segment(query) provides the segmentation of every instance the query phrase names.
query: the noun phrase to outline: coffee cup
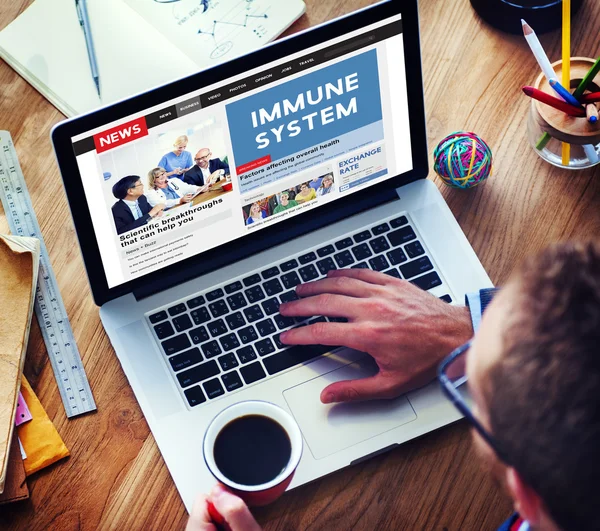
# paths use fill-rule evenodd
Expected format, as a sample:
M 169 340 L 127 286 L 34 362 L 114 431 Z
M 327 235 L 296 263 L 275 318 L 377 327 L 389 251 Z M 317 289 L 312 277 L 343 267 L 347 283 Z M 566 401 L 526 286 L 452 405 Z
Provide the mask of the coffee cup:
M 215 478 L 251 506 L 259 506 L 269 504 L 281 496 L 291 482 L 302 455 L 303 439 L 299 426 L 290 414 L 275 404 L 263 401 L 243 401 L 235 404 L 221 411 L 212 421 L 206 431 L 203 443 L 203 455 L 208 468 Z

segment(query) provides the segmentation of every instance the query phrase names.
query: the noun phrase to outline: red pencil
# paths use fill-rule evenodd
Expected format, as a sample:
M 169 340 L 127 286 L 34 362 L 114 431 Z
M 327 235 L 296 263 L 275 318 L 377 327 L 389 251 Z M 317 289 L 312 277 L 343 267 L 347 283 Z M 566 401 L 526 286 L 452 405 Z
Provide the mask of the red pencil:
M 576 107 L 565 102 L 533 87 L 525 86 L 522 89 L 525 94 L 541 102 L 551 106 L 566 113 L 568 115 L 576 117 L 585 117 L 587 112 L 582 108 Z
M 599 102 L 600 100 L 600 92 L 595 92 L 593 93 L 588 93 L 581 96 L 580 101 L 582 103 L 590 103 Z

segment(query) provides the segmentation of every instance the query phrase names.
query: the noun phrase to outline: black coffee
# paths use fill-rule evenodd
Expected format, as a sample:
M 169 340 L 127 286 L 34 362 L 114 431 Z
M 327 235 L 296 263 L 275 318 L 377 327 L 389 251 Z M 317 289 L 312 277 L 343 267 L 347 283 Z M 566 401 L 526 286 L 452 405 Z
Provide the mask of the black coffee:
M 272 419 L 262 415 L 248 415 L 236 419 L 228 423 L 217 436 L 214 446 L 214 458 L 217 466 L 224 476 L 239 484 L 252 486 L 266 483 L 277 477 L 288 465 L 291 455 L 291 442 L 287 433 L 282 426 Z

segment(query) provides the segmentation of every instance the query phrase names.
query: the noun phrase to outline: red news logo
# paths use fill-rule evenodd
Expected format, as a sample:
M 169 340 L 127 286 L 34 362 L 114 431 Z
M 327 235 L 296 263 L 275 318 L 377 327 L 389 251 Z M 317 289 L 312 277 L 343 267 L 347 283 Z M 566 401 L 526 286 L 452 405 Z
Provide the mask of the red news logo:
M 144 116 L 137 119 L 118 126 L 114 128 L 107 130 L 93 136 L 94 141 L 97 153 L 100 153 L 148 135 L 148 132 Z

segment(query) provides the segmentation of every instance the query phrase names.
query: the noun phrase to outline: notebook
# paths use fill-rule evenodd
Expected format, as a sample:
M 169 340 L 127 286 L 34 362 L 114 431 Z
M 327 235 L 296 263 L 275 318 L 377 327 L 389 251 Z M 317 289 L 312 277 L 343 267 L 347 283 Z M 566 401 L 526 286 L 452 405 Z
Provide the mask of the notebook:
M 38 271 L 40 250 L 39 239 L 25 237 L 0 236 L 0 306 L 2 310 L 0 314 L 0 493 L 2 493 L 6 477 L 11 438 L 13 434 L 17 399 L 21 384 L 22 371 L 29 334 Z
M 74 0 L 36 0 L 19 17 L 0 32 L 0 56 L 65 115 L 72 116 L 90 111 L 181 77 L 194 73 L 253 50 L 274 39 L 304 13 L 306 4 L 301 0 L 154 0 L 87 0 L 87 4 L 100 77 L 101 97 L 99 97 L 90 69 L 84 34 L 79 23 Z

